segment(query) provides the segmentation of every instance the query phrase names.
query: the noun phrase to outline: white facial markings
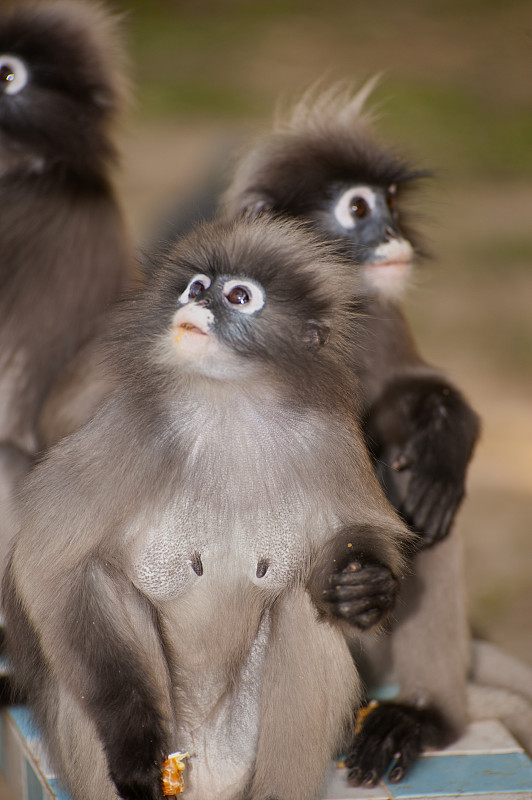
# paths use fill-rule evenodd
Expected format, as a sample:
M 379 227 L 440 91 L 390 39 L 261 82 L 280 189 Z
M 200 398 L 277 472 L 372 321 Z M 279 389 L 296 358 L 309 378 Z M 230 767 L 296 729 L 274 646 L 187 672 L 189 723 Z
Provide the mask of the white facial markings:
M 353 229 L 356 225 L 357 217 L 363 218 L 368 213 L 372 213 L 376 206 L 376 195 L 374 191 L 367 186 L 361 185 L 352 187 L 344 192 L 338 200 L 334 208 L 334 214 L 337 221 L 346 229 Z
M 233 279 L 225 282 L 223 286 L 223 295 L 227 304 L 233 309 L 246 314 L 253 314 L 260 310 L 265 304 L 265 295 L 264 291 L 260 285 L 248 279 L 245 280 Z
M 198 297 L 201 293 L 209 288 L 211 284 L 211 279 L 207 276 L 203 274 L 196 274 L 189 282 L 186 288 L 178 299 L 179 303 L 185 304 Z
M 204 355 L 216 346 L 208 331 L 214 320 L 214 314 L 207 308 L 190 302 L 178 309 L 174 315 L 172 322 L 173 346 L 183 359 L 196 359 Z
M 0 92 L 10 95 L 14 95 L 21 91 L 26 85 L 29 79 L 29 73 L 27 68 L 23 61 L 18 57 L 7 54 L 0 54 Z
M 396 263 L 408 263 L 412 261 L 414 253 L 413 248 L 409 241 L 403 238 L 394 238 L 381 244 L 374 250 L 374 258 L 372 262 L 373 265 Z
M 178 340 L 186 333 L 193 333 L 197 335 L 208 335 L 210 327 L 214 321 L 214 314 L 207 307 L 189 303 L 179 308 L 174 315 L 172 322 L 172 330 L 176 331 L 174 341 Z
M 381 296 L 391 298 L 398 297 L 405 289 L 411 271 L 414 252 L 412 245 L 404 238 L 390 240 L 380 245 L 374 250 L 374 259 L 369 263 L 365 263 L 362 268 L 363 279 L 366 289 Z

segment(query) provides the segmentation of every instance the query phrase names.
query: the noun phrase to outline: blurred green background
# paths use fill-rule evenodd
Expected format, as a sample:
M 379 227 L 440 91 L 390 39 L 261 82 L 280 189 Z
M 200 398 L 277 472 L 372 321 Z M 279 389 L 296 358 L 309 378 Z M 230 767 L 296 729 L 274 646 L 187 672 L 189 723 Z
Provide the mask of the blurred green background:
M 470 473 L 469 492 L 458 521 L 464 536 L 472 622 L 475 629 L 532 662 L 532 3 L 527 0 L 444 0 L 401 2 L 390 0 L 347 0 L 268 2 L 260 0 L 116 0 L 114 7 L 125 12 L 136 100 L 125 125 L 120 189 L 138 243 L 143 248 L 179 199 L 185 197 L 227 152 L 228 144 L 269 127 L 278 100 L 295 98 L 317 80 L 360 82 L 379 72 L 383 77 L 373 99 L 379 111 L 375 127 L 380 137 L 420 165 L 436 169 L 437 179 L 427 183 L 418 206 L 434 261 L 421 267 L 405 305 L 423 354 L 448 372 L 482 415 L 485 430 Z

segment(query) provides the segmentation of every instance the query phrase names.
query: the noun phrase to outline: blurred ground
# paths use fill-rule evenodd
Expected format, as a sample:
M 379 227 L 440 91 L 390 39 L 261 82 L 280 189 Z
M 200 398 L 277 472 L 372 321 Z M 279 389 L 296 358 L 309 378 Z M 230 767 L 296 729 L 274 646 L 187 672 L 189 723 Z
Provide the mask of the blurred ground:
M 470 472 L 469 492 L 458 521 L 464 536 L 472 624 L 476 630 L 532 663 L 532 3 L 524 0 L 481 0 L 396 3 L 392 0 L 308 2 L 138 0 L 124 3 L 138 100 L 127 124 L 120 187 L 137 242 L 144 247 L 173 204 L 207 173 L 225 144 L 236 135 L 269 126 L 277 97 L 297 94 L 319 78 L 361 80 L 379 71 L 385 76 L 375 96 L 380 107 L 379 134 L 422 165 L 437 168 L 437 180 L 427 183 L 421 208 L 434 261 L 421 267 L 406 306 L 423 354 L 444 369 L 465 392 L 484 420 L 483 437 Z

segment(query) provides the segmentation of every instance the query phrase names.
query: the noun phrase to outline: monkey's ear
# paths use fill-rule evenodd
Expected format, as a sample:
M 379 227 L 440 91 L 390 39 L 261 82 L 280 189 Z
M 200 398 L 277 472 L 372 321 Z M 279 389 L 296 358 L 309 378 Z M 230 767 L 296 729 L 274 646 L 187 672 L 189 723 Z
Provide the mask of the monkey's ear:
M 303 342 L 311 349 L 316 349 L 323 346 L 328 342 L 330 335 L 330 328 L 327 324 L 312 320 L 307 320 L 304 325 L 303 338 Z
M 256 198 L 250 197 L 242 208 L 242 216 L 246 219 L 253 221 L 264 215 L 271 213 L 274 209 L 274 203 L 265 197 Z

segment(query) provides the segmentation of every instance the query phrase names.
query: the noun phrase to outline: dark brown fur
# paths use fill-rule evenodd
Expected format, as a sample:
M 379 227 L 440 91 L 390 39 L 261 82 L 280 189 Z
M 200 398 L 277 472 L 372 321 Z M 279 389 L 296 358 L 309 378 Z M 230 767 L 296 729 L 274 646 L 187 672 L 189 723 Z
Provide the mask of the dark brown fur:
M 0 439 L 32 458 L 44 445 L 38 417 L 48 394 L 68 360 L 98 331 L 103 315 L 134 277 L 134 260 L 128 234 L 110 181 L 115 159 L 114 128 L 127 94 L 116 22 L 99 4 L 53 2 L 16 5 L 0 22 L 0 54 L 21 59 L 28 72 L 28 83 L 15 94 L 10 94 L 5 81 L 0 87 L 0 338 Z

